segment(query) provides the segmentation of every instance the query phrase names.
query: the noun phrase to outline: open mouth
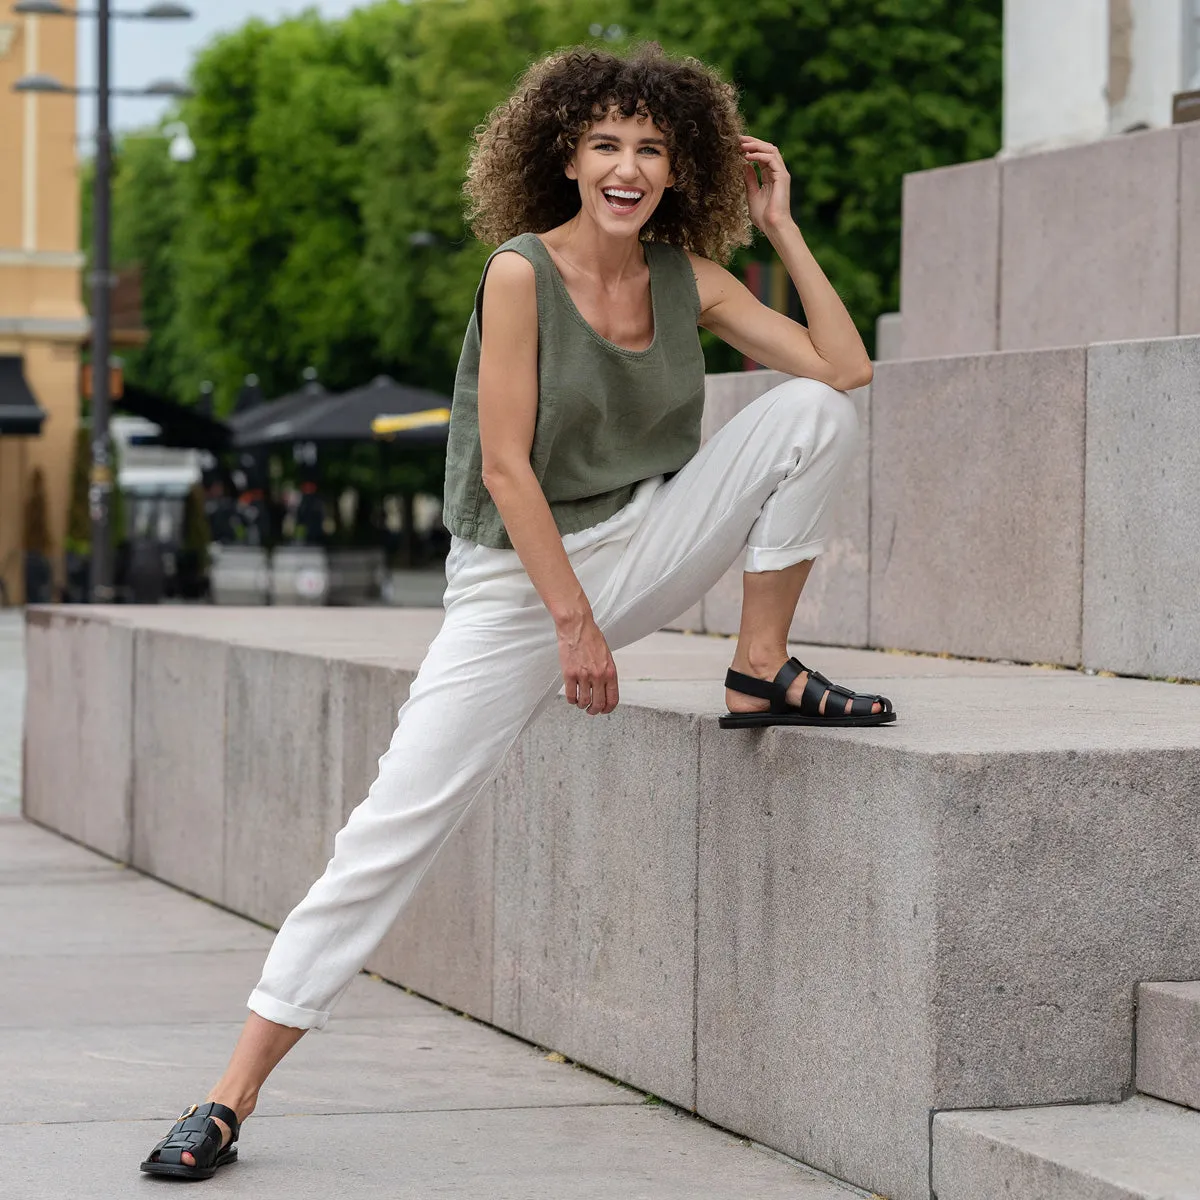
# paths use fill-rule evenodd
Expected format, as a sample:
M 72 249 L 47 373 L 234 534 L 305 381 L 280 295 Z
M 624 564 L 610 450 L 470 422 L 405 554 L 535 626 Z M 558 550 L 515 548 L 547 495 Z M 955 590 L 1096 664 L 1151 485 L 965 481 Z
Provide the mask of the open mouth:
M 604 188 L 603 194 L 610 209 L 619 214 L 628 214 L 634 212 L 638 206 L 645 193 L 638 189 Z

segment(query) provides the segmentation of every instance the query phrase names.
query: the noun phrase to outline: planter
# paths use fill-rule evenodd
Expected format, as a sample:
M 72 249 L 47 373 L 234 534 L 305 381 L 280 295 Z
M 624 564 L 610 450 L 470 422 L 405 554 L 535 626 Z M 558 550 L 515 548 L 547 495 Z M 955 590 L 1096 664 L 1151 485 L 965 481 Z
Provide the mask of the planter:
M 269 599 L 270 571 L 266 549 L 256 546 L 234 546 L 214 544 L 211 548 L 212 561 L 210 575 L 210 586 L 213 603 L 226 605 L 266 605 Z
M 326 602 L 332 605 L 351 605 L 371 603 L 379 600 L 386 571 L 385 553 L 381 547 L 356 548 L 352 547 L 335 547 L 328 550 L 329 576 L 329 589 Z
M 25 604 L 51 603 L 53 599 L 53 570 L 49 557 L 35 551 L 26 551 L 24 560 L 25 592 Z
M 330 584 L 330 574 L 325 550 L 319 547 L 284 546 L 274 549 L 271 568 L 271 600 L 275 605 L 321 605 L 325 603 Z

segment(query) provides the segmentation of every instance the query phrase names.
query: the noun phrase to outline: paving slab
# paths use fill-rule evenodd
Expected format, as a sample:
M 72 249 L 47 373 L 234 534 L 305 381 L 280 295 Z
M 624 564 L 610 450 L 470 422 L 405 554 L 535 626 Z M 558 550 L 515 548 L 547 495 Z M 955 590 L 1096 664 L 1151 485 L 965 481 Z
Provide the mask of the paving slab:
M 1117 1105 L 1072 1105 L 1002 1111 L 942 1113 L 933 1122 L 933 1187 L 939 1200 L 994 1200 L 998 1197 L 1049 1198 L 1056 1200 L 1200 1200 L 1200 1114 L 1145 1097 L 1136 1097 Z
M 1139 1091 L 1182 1105 L 1200 1110 L 1200 982 L 1157 982 L 1141 984 L 1138 994 L 1136 1085 Z
M 464 1111 L 442 1113 L 253 1117 L 241 1137 L 242 1159 L 205 1183 L 205 1195 L 259 1200 L 328 1200 L 329 1196 L 415 1200 L 444 1197 L 460 1200 L 673 1200 L 845 1200 L 860 1194 L 695 1121 L 656 1107 L 620 1105 Z M 0 1127 L 0 1154 L 6 1165 L 6 1180 L 23 1199 L 158 1194 L 165 1181 L 138 1178 L 137 1164 L 163 1131 L 161 1122 L 125 1121 L 69 1125 L 29 1124 Z
M 33 883 L 24 888 L 0 888 L 0 923 L 5 926 L 0 942 L 8 955 L 54 955 L 216 951 L 265 947 L 271 939 L 268 931 L 209 904 L 196 905 L 195 898 L 157 884 L 154 880 L 114 864 L 109 871 L 87 873 L 70 888 Z
M 397 1112 L 643 1102 L 643 1093 L 619 1086 L 574 1064 L 549 1060 L 545 1051 L 421 1000 L 412 1014 L 384 1019 L 353 1019 L 341 1017 L 316 1036 L 304 1038 L 273 1074 L 255 1116 L 360 1112 Z M 186 1098 L 181 1081 L 206 1079 L 236 1041 L 241 1022 L 198 1021 L 185 1024 L 81 1024 L 73 1028 L 0 1029 L 0 1077 L 23 1080 L 21 1106 L 0 1116 L 0 1125 L 35 1121 L 92 1120 L 109 1113 L 135 1113 L 173 1120 Z
M 732 1200 L 845 1200 L 862 1194 L 674 1110 L 647 1104 L 644 1095 L 365 974 L 356 977 L 328 1028 L 301 1041 L 272 1077 L 242 1138 L 243 1160 L 207 1183 L 213 1195 L 300 1199 L 307 1197 L 426 1197 L 681 1200 L 699 1195 Z M 0 914 L 0 1076 L 20 1090 L 24 1103 L 0 1116 L 1 1194 L 23 1200 L 69 1195 L 102 1200 L 164 1186 L 138 1173 L 137 1164 L 187 1100 L 202 1093 L 221 1065 L 242 1023 L 244 999 L 258 971 L 270 932 L 82 849 L 30 824 L 0 819 L 0 897 L 24 899 L 21 907 Z

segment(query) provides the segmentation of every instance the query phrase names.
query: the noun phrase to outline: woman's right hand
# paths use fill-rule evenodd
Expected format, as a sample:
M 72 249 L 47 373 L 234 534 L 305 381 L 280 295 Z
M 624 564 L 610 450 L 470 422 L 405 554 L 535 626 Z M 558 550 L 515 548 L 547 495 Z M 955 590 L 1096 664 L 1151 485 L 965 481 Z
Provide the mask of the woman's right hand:
M 567 703 L 579 707 L 591 715 L 612 712 L 618 704 L 618 684 L 616 667 L 606 640 L 591 615 L 565 626 L 558 626 L 558 643 Z

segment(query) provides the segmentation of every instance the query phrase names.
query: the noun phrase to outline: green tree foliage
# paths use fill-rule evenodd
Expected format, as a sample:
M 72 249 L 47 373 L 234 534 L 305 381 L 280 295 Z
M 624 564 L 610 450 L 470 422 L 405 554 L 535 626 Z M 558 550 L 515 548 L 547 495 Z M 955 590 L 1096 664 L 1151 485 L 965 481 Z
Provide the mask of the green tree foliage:
M 719 0 L 629 0 L 621 22 L 636 36 L 657 38 L 669 50 L 691 53 L 717 67 L 739 87 L 748 133 L 778 144 L 793 180 L 793 212 L 810 246 L 868 338 L 878 314 L 898 308 L 901 181 L 905 173 L 988 156 L 999 149 L 1002 56 L 1000 0 L 741 0 L 735 6 Z M 771 249 L 761 240 L 742 257 L 765 260 Z
M 255 21 L 209 45 L 192 71 L 196 95 L 181 107 L 198 151 L 192 164 L 171 164 L 162 137 L 128 138 L 122 146 L 115 205 L 115 262 L 141 261 L 150 345 L 130 360 L 129 378 L 187 400 L 205 377 L 216 381 L 220 408 L 227 411 L 245 373 L 256 372 L 268 396 L 293 390 L 310 364 L 332 390 L 357 385 L 380 371 L 448 392 L 487 248 L 473 243 L 464 226 L 460 191 L 472 130 L 504 98 L 526 63 L 557 46 L 589 41 L 589 25 L 621 25 L 630 38 L 653 38 L 712 63 L 739 86 L 749 131 L 779 145 L 792 174 L 796 220 L 869 341 L 877 314 L 897 307 L 901 179 L 904 173 L 993 154 L 999 145 L 1001 0 L 610 0 L 382 0 L 335 22 L 310 14 L 271 26 Z M 740 360 L 725 348 L 709 345 L 709 367 L 728 370 Z M 734 264 L 771 257 L 762 238 Z

